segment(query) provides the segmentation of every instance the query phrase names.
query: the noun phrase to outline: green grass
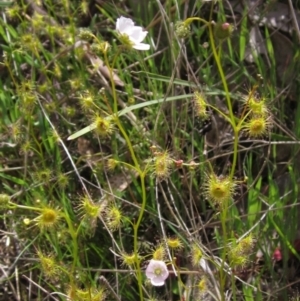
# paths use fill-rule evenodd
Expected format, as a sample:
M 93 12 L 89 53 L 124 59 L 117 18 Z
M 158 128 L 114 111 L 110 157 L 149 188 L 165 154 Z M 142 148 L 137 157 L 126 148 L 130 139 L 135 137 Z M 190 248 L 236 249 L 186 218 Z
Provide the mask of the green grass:
M 219 2 L 212 8 L 211 2 L 191 1 L 188 6 L 177 0 L 167 1 L 164 5 L 154 1 L 105 2 L 67 1 L 48 0 L 42 4 L 19 1 L 15 3 L 1 1 L 0 42 L 2 53 L 0 72 L 0 250 L 1 278 L 0 300 L 171 300 L 288 300 L 291 296 L 297 301 L 297 279 L 299 275 L 299 247 L 297 243 L 299 228 L 299 105 L 299 68 L 296 36 L 287 36 L 295 46 L 291 63 L 286 69 L 287 75 L 277 73 L 279 64 L 272 29 L 262 26 L 260 30 L 266 42 L 267 56 L 254 56 L 253 64 L 244 60 L 250 31 L 246 8 L 240 15 L 235 30 L 222 41 L 215 37 L 222 35 L 210 21 L 233 22 L 231 12 Z M 152 46 L 145 52 L 126 48 L 115 31 L 115 22 L 121 15 L 132 18 L 136 25 L 146 27 L 149 33 L 145 41 Z M 147 278 L 144 271 L 152 258 L 164 261 L 170 272 L 163 287 L 154 287 Z M 175 35 L 176 21 L 185 21 L 182 26 L 191 30 L 189 37 L 182 40 Z M 269 109 L 260 115 L 250 103 L 254 98 Z M 278 249 L 283 257 L 279 262 L 273 259 Z M 170 239 L 180 242 L 180 247 L 173 249 Z M 269 126 L 261 134 L 258 123 Z M 294 74 L 292 85 L 288 74 Z

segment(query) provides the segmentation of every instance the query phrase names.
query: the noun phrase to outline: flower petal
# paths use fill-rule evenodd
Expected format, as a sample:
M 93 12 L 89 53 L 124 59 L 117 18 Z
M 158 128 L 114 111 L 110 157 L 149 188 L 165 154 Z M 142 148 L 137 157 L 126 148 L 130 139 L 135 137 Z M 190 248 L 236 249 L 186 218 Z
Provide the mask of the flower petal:
M 132 31 L 130 35 L 130 39 L 131 38 L 137 42 L 139 43 L 144 40 L 148 33 L 148 31 L 143 31 L 142 27 L 136 26 L 135 25 L 132 29 Z
M 146 273 L 146 277 L 149 279 L 153 279 L 155 276 L 154 272 L 152 270 L 148 270 L 147 268 L 145 275 Z
M 139 43 L 140 44 L 136 44 L 132 46 L 134 49 L 139 50 L 148 50 L 150 49 L 150 45 L 149 44 Z
M 165 283 L 165 281 L 161 280 L 156 279 L 158 278 L 152 278 L 151 280 L 151 284 L 154 286 L 163 286 Z
M 134 22 L 129 18 L 126 18 L 122 16 L 121 17 L 117 19 L 116 26 L 116 30 L 118 31 L 122 34 L 125 34 L 123 33 L 130 35 L 131 31 L 134 26 Z

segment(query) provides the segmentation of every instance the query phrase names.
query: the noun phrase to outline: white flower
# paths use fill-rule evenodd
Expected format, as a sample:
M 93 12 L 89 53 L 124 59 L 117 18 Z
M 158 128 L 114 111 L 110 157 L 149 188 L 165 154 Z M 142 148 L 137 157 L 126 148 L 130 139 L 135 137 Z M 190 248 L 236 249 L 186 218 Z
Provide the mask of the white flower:
M 122 16 L 121 17 L 117 19 L 116 25 L 116 29 L 119 33 L 121 35 L 126 35 L 129 39 L 132 44 L 132 48 L 139 50 L 149 50 L 151 45 L 147 44 L 141 43 L 144 39 L 148 33 L 148 32 L 143 30 L 141 26 L 135 26 L 133 21 L 129 18 L 126 18 Z
M 151 280 L 151 284 L 155 286 L 160 286 L 164 285 L 165 280 L 168 278 L 169 274 L 169 272 L 165 263 L 165 262 L 158 260 L 151 259 L 147 268 L 146 269 L 146 274 L 147 278 Z

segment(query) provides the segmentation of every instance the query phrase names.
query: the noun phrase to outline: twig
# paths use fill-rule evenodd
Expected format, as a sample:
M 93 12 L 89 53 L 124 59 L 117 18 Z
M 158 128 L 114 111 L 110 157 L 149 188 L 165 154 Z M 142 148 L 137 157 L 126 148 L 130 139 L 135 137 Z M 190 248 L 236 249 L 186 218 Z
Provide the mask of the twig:
M 291 13 L 292 19 L 295 29 L 298 39 L 298 40 L 300 44 L 300 33 L 299 26 L 295 12 L 293 5 L 291 0 L 288 0 L 289 5 Z
M 174 265 L 172 259 L 172 255 L 171 257 L 170 251 L 166 243 L 167 241 L 167 239 L 163 223 L 162 222 L 162 218 L 160 206 L 158 195 L 158 189 L 157 185 L 159 180 L 157 178 L 156 181 L 155 189 L 156 193 L 156 197 L 157 209 L 159 221 L 160 221 L 161 229 L 164 239 L 166 245 L 166 249 L 168 254 L 169 259 L 171 263 L 173 271 L 176 277 L 177 277 L 177 273 Z
M 104 276 L 100 276 L 99 279 L 101 281 L 105 283 L 105 284 L 113 295 L 117 301 L 121 301 L 121 300 L 114 290 L 113 289 L 109 283 Z
M 54 299 L 52 300 L 59 301 L 59 299 L 57 299 L 50 294 L 52 293 L 50 293 L 45 289 L 31 279 L 24 275 L 21 276 L 26 279 L 33 284 L 42 291 L 48 295 L 47 297 L 50 296 L 52 298 Z

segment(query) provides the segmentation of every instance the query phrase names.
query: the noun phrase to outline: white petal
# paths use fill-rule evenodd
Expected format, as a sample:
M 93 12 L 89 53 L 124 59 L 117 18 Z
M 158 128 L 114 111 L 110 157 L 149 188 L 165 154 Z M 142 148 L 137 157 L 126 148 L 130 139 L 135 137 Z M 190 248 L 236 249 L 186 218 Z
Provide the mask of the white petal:
M 147 268 L 145 273 L 147 278 L 149 279 L 153 279 L 156 275 L 154 273 L 152 269 L 151 270 Z
M 142 27 L 136 26 L 135 25 L 133 29 L 132 27 L 132 33 L 131 31 L 130 37 L 139 43 L 143 41 L 147 35 L 148 33 L 147 31 L 143 31 Z
M 134 27 L 134 23 L 130 18 L 126 18 L 122 16 L 121 17 L 117 19 L 116 26 L 116 30 L 120 32 L 122 34 L 127 33 Z
M 118 18 L 116 22 L 116 30 L 119 31 L 120 29 L 121 18 Z
M 152 278 L 151 280 L 151 284 L 154 286 L 163 286 L 165 282 L 157 279 L 158 278 Z
M 140 44 L 136 44 L 132 46 L 134 49 L 139 50 L 148 50 L 150 49 L 150 45 L 149 44 L 139 43 Z

